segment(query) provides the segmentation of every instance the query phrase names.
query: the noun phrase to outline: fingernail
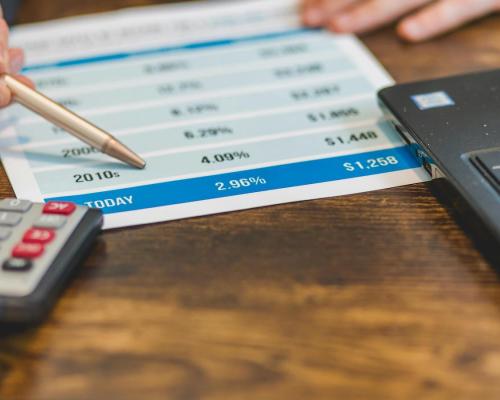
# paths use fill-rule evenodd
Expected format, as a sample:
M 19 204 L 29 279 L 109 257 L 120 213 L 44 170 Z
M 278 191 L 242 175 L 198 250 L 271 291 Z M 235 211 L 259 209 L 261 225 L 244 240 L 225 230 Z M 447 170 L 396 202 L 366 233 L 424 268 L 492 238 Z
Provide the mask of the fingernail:
M 9 60 L 9 66 L 10 72 L 17 72 L 21 70 L 23 68 L 24 64 L 24 58 L 20 56 L 16 57 L 14 57 Z
M 416 39 L 420 38 L 422 35 L 422 30 L 420 24 L 417 23 L 413 21 L 408 21 L 403 23 L 402 28 L 404 32 L 409 38 Z
M 332 21 L 332 24 L 337 30 L 342 31 L 350 31 L 352 23 L 352 21 L 349 15 L 347 14 L 339 14 L 334 17 Z
M 323 14 L 320 9 L 316 8 L 313 8 L 306 11 L 305 18 L 306 22 L 310 25 L 317 26 L 322 24 L 323 20 Z

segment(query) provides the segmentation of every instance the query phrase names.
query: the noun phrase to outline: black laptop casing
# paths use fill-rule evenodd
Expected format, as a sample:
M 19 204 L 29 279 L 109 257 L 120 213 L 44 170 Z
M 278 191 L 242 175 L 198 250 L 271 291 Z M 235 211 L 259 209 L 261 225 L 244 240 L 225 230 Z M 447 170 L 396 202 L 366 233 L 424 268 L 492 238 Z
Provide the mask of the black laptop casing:
M 475 217 L 480 219 L 496 240 L 500 243 L 500 70 L 490 71 L 427 81 L 399 85 L 381 90 L 379 94 L 380 103 L 389 120 L 400 133 L 410 146 L 414 154 L 433 178 L 445 178 L 460 195 L 475 213 Z

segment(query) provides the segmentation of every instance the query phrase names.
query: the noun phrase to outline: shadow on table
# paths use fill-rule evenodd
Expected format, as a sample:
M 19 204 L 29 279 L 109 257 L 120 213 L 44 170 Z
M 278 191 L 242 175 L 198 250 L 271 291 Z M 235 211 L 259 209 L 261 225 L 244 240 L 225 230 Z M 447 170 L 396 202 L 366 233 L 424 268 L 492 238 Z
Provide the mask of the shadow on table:
M 32 376 L 36 376 L 38 367 L 36 363 L 31 362 L 34 357 L 39 358 L 44 356 L 43 351 L 41 354 L 33 349 L 35 341 L 37 347 L 44 348 L 54 340 L 54 336 L 52 331 L 41 333 L 41 328 L 46 324 L 52 324 L 57 323 L 57 315 L 53 317 L 53 308 L 50 307 L 46 316 L 37 322 L 26 324 L 4 324 L 0 323 L 0 400 L 11 398 L 27 398 L 32 389 L 31 381 L 24 381 L 24 385 L 14 386 L 6 388 L 6 382 L 11 378 L 12 374 L 16 375 L 21 371 L 23 375 Z M 84 263 L 90 268 L 76 268 L 68 278 L 68 284 L 64 285 L 56 299 L 56 302 L 63 295 L 65 290 L 72 284 L 76 285 L 76 290 L 85 290 L 85 288 L 77 287 L 88 282 L 96 272 L 94 267 L 96 262 L 94 257 L 90 256 Z M 99 237 L 93 247 L 94 254 L 106 254 L 106 243 Z M 7 393 L 10 397 L 3 397 Z
M 458 224 L 471 240 L 476 249 L 482 254 L 493 269 L 500 281 L 500 244 L 482 220 L 477 216 L 470 206 L 452 185 L 445 179 L 436 179 L 428 183 L 429 188 L 439 201 L 445 208 L 449 214 Z

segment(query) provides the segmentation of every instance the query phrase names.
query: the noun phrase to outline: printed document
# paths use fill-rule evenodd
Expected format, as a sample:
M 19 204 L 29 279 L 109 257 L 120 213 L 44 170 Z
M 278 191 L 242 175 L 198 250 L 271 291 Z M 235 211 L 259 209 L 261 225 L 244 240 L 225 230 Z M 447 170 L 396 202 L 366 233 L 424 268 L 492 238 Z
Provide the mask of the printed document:
M 302 28 L 295 0 L 255 0 L 154 6 L 22 26 L 12 32 L 12 45 L 24 48 L 28 55 L 24 73 L 35 81 L 40 90 L 114 135 L 148 161 L 146 170 L 137 170 L 107 157 L 17 104 L 1 112 L 0 151 L 3 163 L 17 196 L 35 201 L 65 200 L 100 209 L 105 213 L 105 228 L 112 228 L 184 218 L 387 188 L 422 181 L 425 175 L 397 133 L 384 121 L 376 100 L 377 89 L 392 84 L 390 77 L 355 37 Z

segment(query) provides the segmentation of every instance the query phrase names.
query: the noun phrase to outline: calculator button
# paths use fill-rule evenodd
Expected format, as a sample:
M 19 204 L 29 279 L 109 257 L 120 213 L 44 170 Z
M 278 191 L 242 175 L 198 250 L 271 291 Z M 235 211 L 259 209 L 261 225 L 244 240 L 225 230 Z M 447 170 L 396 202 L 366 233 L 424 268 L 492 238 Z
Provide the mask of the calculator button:
M 12 252 L 12 256 L 15 258 L 29 259 L 33 259 L 41 256 L 44 252 L 44 248 L 42 244 L 36 243 L 20 243 L 15 246 Z
M 55 236 L 54 231 L 46 229 L 37 228 L 33 228 L 28 230 L 23 237 L 23 243 L 36 243 L 45 244 L 49 243 L 54 240 Z
M 0 210 L 3 211 L 12 211 L 24 213 L 30 210 L 32 206 L 31 202 L 26 200 L 22 200 L 11 198 L 7 198 L 9 199 L 4 199 L 0 201 Z
M 47 214 L 42 214 L 34 224 L 35 227 L 38 228 L 54 229 L 58 229 L 64 226 L 66 222 L 67 218 L 63 216 L 59 215 Z
M 48 202 L 44 207 L 43 209 L 43 213 L 47 214 L 51 214 L 70 215 L 76 210 L 76 206 L 74 203 L 66 202 Z
M 4 227 L 0 227 L 0 241 L 2 241 L 8 239 L 12 233 L 12 230 L 8 228 Z
M 10 227 L 16 226 L 21 222 L 22 218 L 21 214 L 13 212 L 0 212 L 0 226 L 12 226 Z
M 31 269 L 33 265 L 32 261 L 28 260 L 29 259 L 16 258 L 12 258 L 6 261 L 5 261 L 3 265 L 3 269 L 7 271 L 12 271 L 23 272 L 27 271 Z

